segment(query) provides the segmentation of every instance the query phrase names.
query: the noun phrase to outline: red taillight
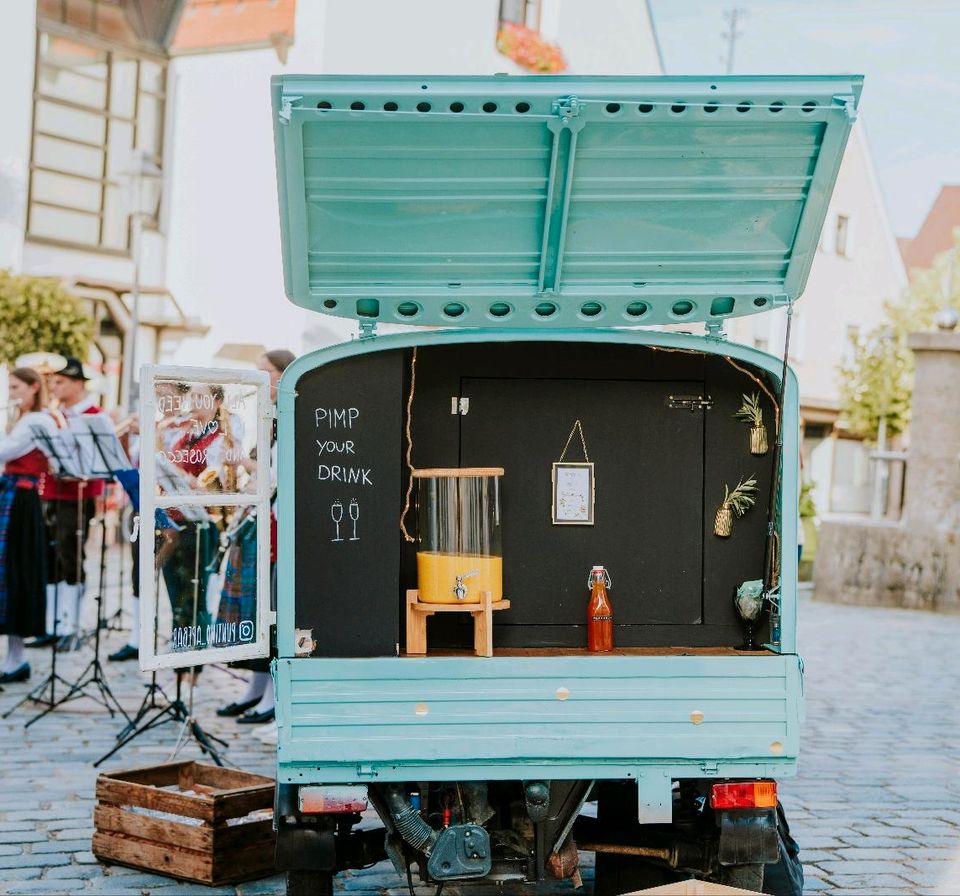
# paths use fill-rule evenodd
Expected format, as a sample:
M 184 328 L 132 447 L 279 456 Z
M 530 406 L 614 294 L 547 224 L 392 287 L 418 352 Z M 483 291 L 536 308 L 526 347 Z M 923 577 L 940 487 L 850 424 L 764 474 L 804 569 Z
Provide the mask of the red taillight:
M 319 814 L 324 813 L 335 814 L 364 812 L 368 805 L 366 785 L 321 785 L 319 786 L 304 786 L 299 789 L 299 807 L 302 814 Z
M 713 784 L 711 792 L 710 805 L 715 809 L 752 808 L 772 808 L 777 806 L 777 786 L 775 781 L 768 780 L 726 783 Z

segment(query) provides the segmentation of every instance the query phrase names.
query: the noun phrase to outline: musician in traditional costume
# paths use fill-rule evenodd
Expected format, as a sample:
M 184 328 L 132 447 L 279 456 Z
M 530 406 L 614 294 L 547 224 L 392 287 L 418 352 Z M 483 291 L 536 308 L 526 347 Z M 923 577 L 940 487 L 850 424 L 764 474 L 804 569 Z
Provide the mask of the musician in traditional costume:
M 4 465 L 0 479 L 0 634 L 7 635 L 7 654 L 0 671 L 0 683 L 27 681 L 32 670 L 24 657 L 24 638 L 45 635 L 45 594 L 47 559 L 47 538 L 39 489 L 49 473 L 46 455 L 40 450 L 38 434 L 44 432 L 52 436 L 57 428 L 52 417 L 45 412 L 46 394 L 42 376 L 30 368 L 16 368 L 9 375 L 9 405 L 16 408 L 11 425 L 0 438 L 0 464 Z
M 49 475 L 41 482 L 39 493 L 45 504 L 45 513 L 50 540 L 50 551 L 48 555 L 48 572 L 47 601 L 52 604 L 55 595 L 58 609 L 57 627 L 62 649 L 74 649 L 79 645 L 78 634 L 85 583 L 85 548 L 90 524 L 95 512 L 95 502 L 104 492 L 104 483 L 101 479 L 82 483 Z M 69 356 L 64 367 L 49 376 L 49 386 L 52 397 L 57 400 L 57 410 L 68 422 L 70 417 L 105 414 L 87 390 L 88 377 L 80 360 Z M 45 637 L 36 640 L 29 646 L 41 646 L 53 638 L 52 626 Z

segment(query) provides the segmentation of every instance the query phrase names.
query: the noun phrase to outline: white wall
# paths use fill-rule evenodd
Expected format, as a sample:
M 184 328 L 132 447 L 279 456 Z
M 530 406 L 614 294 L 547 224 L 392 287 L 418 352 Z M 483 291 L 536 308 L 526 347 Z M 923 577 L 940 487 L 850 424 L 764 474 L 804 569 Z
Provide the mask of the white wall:
M 648 16 L 647 5 L 641 0 L 607 0 L 601 3 L 596 0 L 553 0 L 557 8 L 557 37 L 566 57 L 571 73 L 577 74 L 616 75 L 658 75 L 663 73 L 654 35 L 653 26 Z M 545 18 L 549 10 L 550 0 L 545 0 Z
M 35 0 L 16 0 L 4 3 L 0 18 L 0 70 L 4 82 L 0 94 L 0 268 L 21 269 L 25 218 L 31 119 L 31 97 L 34 75 L 35 35 Z

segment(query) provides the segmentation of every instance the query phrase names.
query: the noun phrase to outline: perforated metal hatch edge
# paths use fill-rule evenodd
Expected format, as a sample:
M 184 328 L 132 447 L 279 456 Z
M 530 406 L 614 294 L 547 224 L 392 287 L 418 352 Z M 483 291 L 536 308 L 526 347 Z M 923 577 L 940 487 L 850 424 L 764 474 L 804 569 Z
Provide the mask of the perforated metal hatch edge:
M 755 313 L 799 297 L 803 290 L 863 85 L 859 76 L 698 78 L 277 76 L 272 86 L 286 292 L 293 302 L 312 310 L 360 320 L 472 327 L 583 327 L 709 321 Z

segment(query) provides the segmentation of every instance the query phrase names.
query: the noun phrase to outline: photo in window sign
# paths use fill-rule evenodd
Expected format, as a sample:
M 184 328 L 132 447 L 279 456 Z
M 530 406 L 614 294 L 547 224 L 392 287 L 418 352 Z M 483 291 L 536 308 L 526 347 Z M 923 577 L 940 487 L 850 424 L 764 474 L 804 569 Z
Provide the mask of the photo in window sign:
M 254 390 L 248 386 L 166 381 L 158 381 L 154 388 L 155 395 L 158 468 L 177 471 L 184 487 L 171 487 L 170 491 L 181 493 L 228 493 L 249 492 L 255 467 L 256 403 Z
M 257 516 L 252 508 L 179 506 L 165 510 L 155 529 L 157 576 L 168 601 L 158 600 L 155 630 L 158 634 L 157 653 L 172 653 L 239 646 L 255 641 L 257 634 Z M 169 632 L 165 645 L 162 632 Z
M 157 602 L 157 633 L 170 632 L 165 646 L 157 644 L 158 652 L 174 653 L 242 645 L 256 640 L 257 528 L 256 512 L 250 507 L 185 504 L 166 509 L 156 528 L 156 573 L 169 600 Z M 154 388 L 156 411 L 156 478 L 160 495 L 255 493 L 256 396 L 252 387 L 176 381 L 157 381 Z

